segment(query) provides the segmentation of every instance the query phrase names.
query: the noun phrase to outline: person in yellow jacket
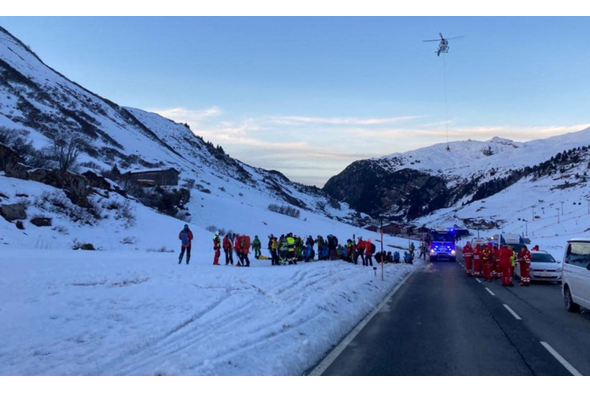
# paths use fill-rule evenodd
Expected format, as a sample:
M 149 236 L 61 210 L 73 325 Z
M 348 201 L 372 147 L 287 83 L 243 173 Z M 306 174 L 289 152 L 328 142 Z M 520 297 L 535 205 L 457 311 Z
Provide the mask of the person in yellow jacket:
M 512 246 L 508 245 L 508 249 L 512 252 L 511 261 L 510 273 L 511 277 L 514 277 L 515 266 L 516 264 L 516 259 L 517 255 L 515 251 L 513 250 Z
M 271 259 L 271 264 L 274 265 L 279 265 L 278 248 L 279 247 L 277 238 L 271 235 L 270 245 Z
M 294 264 L 296 264 L 295 245 L 295 239 L 292 234 L 293 233 L 288 233 L 286 239 L 287 247 L 288 251 L 287 256 L 288 263 L 289 265 Z

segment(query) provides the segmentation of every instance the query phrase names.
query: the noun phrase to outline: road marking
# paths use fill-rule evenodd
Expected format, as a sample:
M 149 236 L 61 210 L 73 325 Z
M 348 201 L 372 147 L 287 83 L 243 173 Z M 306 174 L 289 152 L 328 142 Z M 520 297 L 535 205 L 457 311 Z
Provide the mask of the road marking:
M 544 342 L 540 342 L 564 367 L 573 375 L 576 376 L 582 376 L 582 374 L 578 371 L 566 360 L 549 345 L 548 343 Z
M 320 376 L 335 360 L 354 339 L 360 332 L 377 313 L 390 299 L 399 289 L 418 269 L 415 269 L 402 280 L 379 305 L 348 334 L 308 375 L 311 376 Z
M 492 296 L 496 296 L 495 295 L 490 289 L 486 287 L 486 289 Z
M 523 319 L 511 309 L 508 305 L 504 304 L 504 307 L 516 318 L 514 319 L 521 320 Z
M 483 283 L 477 278 L 475 278 L 478 283 Z

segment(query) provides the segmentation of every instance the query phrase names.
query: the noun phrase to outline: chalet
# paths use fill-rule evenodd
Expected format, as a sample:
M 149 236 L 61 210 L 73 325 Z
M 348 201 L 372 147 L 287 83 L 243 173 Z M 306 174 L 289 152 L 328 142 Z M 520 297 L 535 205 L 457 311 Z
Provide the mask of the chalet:
M 147 186 L 163 185 L 174 186 L 178 185 L 179 175 L 180 172 L 173 168 L 162 170 L 156 170 L 137 172 L 130 172 L 126 174 L 130 178 L 140 184 Z
M 383 226 L 383 233 L 385 234 L 394 235 L 398 235 L 402 233 L 403 226 L 404 225 L 395 223 L 391 223 Z

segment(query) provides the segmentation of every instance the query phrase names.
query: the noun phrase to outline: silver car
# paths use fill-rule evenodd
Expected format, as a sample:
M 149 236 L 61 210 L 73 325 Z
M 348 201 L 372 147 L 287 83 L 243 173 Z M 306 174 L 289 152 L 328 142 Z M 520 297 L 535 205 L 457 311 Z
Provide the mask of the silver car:
M 553 281 L 558 282 L 562 280 L 562 264 L 554 259 L 552 255 L 544 251 L 530 251 L 531 255 L 530 276 L 531 281 Z M 520 278 L 520 264 L 517 260 L 515 270 L 516 276 Z

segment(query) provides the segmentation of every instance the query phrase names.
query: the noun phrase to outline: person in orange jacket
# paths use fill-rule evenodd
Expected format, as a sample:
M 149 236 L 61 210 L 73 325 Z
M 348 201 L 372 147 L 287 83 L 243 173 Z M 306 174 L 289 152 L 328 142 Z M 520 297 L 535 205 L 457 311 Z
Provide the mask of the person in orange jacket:
M 359 255 L 360 256 L 363 264 L 364 267 L 366 264 L 364 252 L 365 252 L 365 243 L 362 238 L 363 237 L 359 237 L 359 239 L 357 243 L 357 259 Z M 356 263 L 358 261 L 355 261 L 355 265 Z
M 477 244 L 474 250 L 473 255 L 473 274 L 476 278 L 481 276 L 481 245 Z
M 472 271 L 473 265 L 472 267 L 473 259 L 473 250 L 470 242 L 468 241 L 464 247 L 463 246 L 462 254 L 465 261 L 465 265 L 466 275 L 468 276 L 472 276 Z
M 512 281 L 511 266 L 511 260 L 513 255 L 513 251 L 509 248 L 508 248 L 506 244 L 502 244 L 500 251 L 500 268 L 502 272 L 502 286 L 514 286 Z
M 221 245 L 221 239 L 219 238 L 219 234 L 220 233 L 216 232 L 213 238 L 213 247 L 215 252 L 214 257 L 213 265 L 219 265 L 219 261 Z
M 365 266 L 373 266 L 372 259 L 372 244 L 370 239 L 368 239 L 368 240 L 364 242 L 365 246 L 365 262 L 362 264 Z
M 234 239 L 234 250 L 238 258 L 238 260 L 236 266 L 243 266 L 244 261 L 243 260 L 243 256 L 241 246 L 241 242 L 242 236 L 238 234 L 235 234 Z
M 530 252 L 525 244 L 521 249 L 518 254 L 518 258 L 520 266 L 520 286 L 530 286 L 530 265 L 532 257 Z

